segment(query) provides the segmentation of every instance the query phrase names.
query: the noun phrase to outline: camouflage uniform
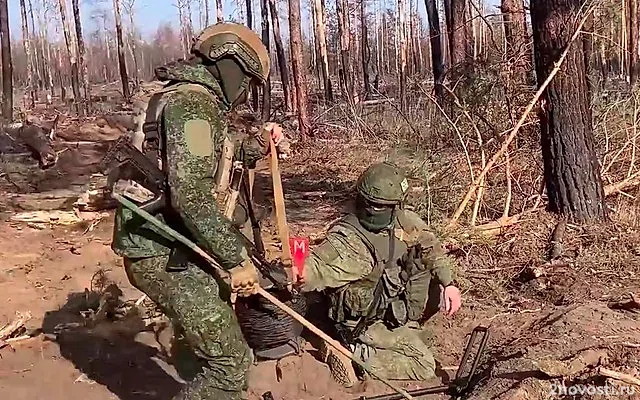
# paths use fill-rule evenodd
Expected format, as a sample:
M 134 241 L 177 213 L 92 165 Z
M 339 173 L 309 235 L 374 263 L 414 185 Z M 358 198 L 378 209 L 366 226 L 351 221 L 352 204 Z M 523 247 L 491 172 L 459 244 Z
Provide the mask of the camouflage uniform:
M 227 132 L 225 114 L 238 100 L 230 89 L 233 85 L 226 81 L 224 67 L 231 71 L 234 65 L 227 63 L 217 66 L 217 57 L 237 57 L 232 62 L 247 61 L 247 54 L 261 61 L 259 73 L 263 79 L 268 75 L 268 55 L 256 34 L 237 24 L 218 24 L 206 29 L 196 40 L 193 51 L 195 58 L 170 64 L 155 70 L 159 79 L 170 81 L 159 97 L 163 105 L 148 110 L 148 122 L 158 118 L 157 130 L 160 134 L 159 162 L 166 174 L 168 206 L 155 216 L 190 238 L 215 258 L 224 269 L 231 270 L 247 262 L 248 254 L 243 240 L 232 227 L 232 222 L 224 217 L 212 195 L 216 189 L 215 176 Z M 190 365 L 198 374 L 175 399 L 240 399 L 246 384 L 246 373 L 251 361 L 251 355 L 229 302 L 229 286 L 220 285 L 205 262 L 190 251 L 168 238 L 156 228 L 124 207 L 117 209 L 112 248 L 118 255 L 123 256 L 127 274 L 132 284 L 145 293 L 160 306 L 196 356 L 197 365 Z M 242 156 L 246 163 L 252 164 L 266 152 L 265 146 L 254 138 L 248 138 L 236 150 L 236 157 Z M 236 82 L 238 99 L 247 89 L 247 81 Z M 144 147 L 152 136 L 147 133 Z
M 347 341 L 355 355 L 361 359 L 376 373 L 388 379 L 401 380 L 423 380 L 434 376 L 435 364 L 431 351 L 423 339 L 417 322 L 427 313 L 437 312 L 439 296 L 439 284 L 446 286 L 453 283 L 452 263 L 433 234 L 429 232 L 427 224 L 414 212 L 395 208 L 404 196 L 408 185 L 405 178 L 390 164 L 378 164 L 369 168 L 362 176 L 358 184 L 359 191 L 358 210 L 355 215 L 348 215 L 330 228 L 325 239 L 309 256 L 304 267 L 304 291 L 325 291 L 330 301 L 329 318 L 336 326 L 338 332 L 352 334 L 360 318 L 366 315 L 375 298 L 376 287 L 379 281 L 380 296 L 374 307 L 373 320 L 366 324 L 363 332 Z M 386 209 L 389 213 L 376 228 L 376 207 L 369 213 L 363 210 L 375 203 L 394 206 Z M 383 202 L 384 192 L 379 193 L 378 199 L 362 197 L 384 186 L 398 189 L 386 197 L 396 201 Z

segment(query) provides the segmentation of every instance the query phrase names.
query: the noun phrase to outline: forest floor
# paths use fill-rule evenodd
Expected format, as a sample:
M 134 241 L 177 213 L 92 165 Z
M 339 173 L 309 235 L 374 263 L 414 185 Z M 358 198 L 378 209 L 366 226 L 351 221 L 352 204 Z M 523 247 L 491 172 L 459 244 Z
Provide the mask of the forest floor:
M 439 314 L 426 323 L 438 364 L 438 377 L 429 382 L 408 382 L 401 385 L 411 389 L 450 382 L 471 330 L 478 325 L 491 326 L 491 335 L 472 399 L 495 399 L 604 398 L 596 396 L 554 395 L 554 385 L 625 388 L 633 394 L 617 394 L 608 398 L 640 398 L 640 386 L 632 386 L 640 377 L 640 226 L 628 214 L 637 206 L 612 211 L 612 223 L 596 226 L 567 226 L 561 254 L 552 261 L 546 261 L 550 236 L 557 222 L 554 216 L 541 211 L 498 236 L 487 239 L 465 234 L 463 228 L 449 234 L 444 241 L 457 260 L 464 305 L 458 314 L 449 319 Z M 128 283 L 121 261 L 110 249 L 114 212 L 97 213 L 92 220 L 69 224 L 16 222 L 10 218 L 21 212 L 15 200 L 16 182 L 0 184 L 0 315 L 0 328 L 14 319 L 17 313 L 30 313 L 26 331 L 39 334 L 0 349 L 0 399 L 111 399 L 134 400 L 170 399 L 182 385 L 167 355 L 170 332 L 123 319 L 120 323 L 104 322 L 91 327 L 68 328 L 83 319 L 80 314 L 106 280 L 116 284 L 123 300 L 134 301 L 142 295 Z M 299 147 L 281 166 L 291 236 L 309 237 L 314 245 L 322 237 L 328 225 L 350 208 L 355 178 L 368 164 L 387 157 L 408 165 L 422 157 L 413 150 L 382 141 L 372 144 L 360 139 L 330 138 L 317 141 L 312 148 Z M 257 399 L 270 390 L 276 400 L 347 399 L 390 391 L 378 382 L 370 382 L 360 391 L 344 391 L 330 379 L 327 366 L 315 360 L 310 344 L 307 352 L 275 362 L 263 362 L 250 368 L 248 399 Z M 259 165 L 257 201 L 269 209 L 270 184 L 267 165 Z M 273 219 L 269 217 L 263 231 L 272 251 L 277 249 Z M 420 179 L 413 179 L 415 195 L 422 193 Z M 616 371 L 622 381 L 605 377 Z M 444 394 L 424 398 L 447 398 Z M 444 221 L 432 221 L 435 227 Z

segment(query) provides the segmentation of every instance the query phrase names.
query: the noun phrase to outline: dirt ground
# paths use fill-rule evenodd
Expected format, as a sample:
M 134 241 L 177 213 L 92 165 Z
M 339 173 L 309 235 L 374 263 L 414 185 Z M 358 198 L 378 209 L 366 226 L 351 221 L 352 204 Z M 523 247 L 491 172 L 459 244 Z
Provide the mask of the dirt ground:
M 426 323 L 439 366 L 436 380 L 401 384 L 413 388 L 449 383 L 471 330 L 478 325 L 491 326 L 491 336 L 472 398 L 527 399 L 572 398 L 550 395 L 551 385 L 561 382 L 603 385 L 604 379 L 599 368 L 605 367 L 638 379 L 640 370 L 640 305 L 628 299 L 631 292 L 640 295 L 640 232 L 636 225 L 615 220 L 605 227 L 568 227 L 562 257 L 550 263 L 544 261 L 551 230 L 557 221 L 542 211 L 534 218 L 523 222 L 496 239 L 478 240 L 454 231 L 445 241 L 460 265 L 459 275 L 464 298 L 463 309 L 452 319 L 438 315 Z M 112 211 L 100 219 L 68 226 L 15 223 L 8 220 L 16 211 L 7 195 L 0 198 L 0 328 L 20 313 L 32 313 L 26 327 L 36 336 L 0 350 L 0 399 L 112 399 L 135 400 L 170 399 L 180 388 L 182 382 L 171 365 L 167 351 L 170 332 L 156 323 L 147 329 L 134 318 L 102 323 L 88 328 L 76 329 L 72 325 L 81 321 L 82 306 L 90 303 L 105 279 L 117 285 L 126 301 L 133 302 L 142 295 L 129 284 L 119 259 L 110 249 L 113 219 Z M 309 237 L 313 245 L 321 238 L 328 225 L 350 208 L 350 191 L 358 174 L 367 164 L 387 156 L 406 162 L 413 156 L 383 144 L 366 146 L 342 141 L 325 141 L 312 150 L 302 150 L 282 164 L 290 234 Z M 302 355 L 251 366 L 248 399 L 259 399 L 269 390 L 277 400 L 346 399 L 390 391 L 378 382 L 369 382 L 359 391 L 343 391 L 330 379 L 327 367 L 314 359 L 311 345 Z M 256 181 L 260 188 L 258 199 L 264 213 L 273 214 L 264 164 Z M 272 241 L 275 232 L 271 215 L 264 228 L 267 241 Z M 0 188 L 6 192 L 12 188 L 5 183 Z M 448 398 L 440 394 L 428 398 Z

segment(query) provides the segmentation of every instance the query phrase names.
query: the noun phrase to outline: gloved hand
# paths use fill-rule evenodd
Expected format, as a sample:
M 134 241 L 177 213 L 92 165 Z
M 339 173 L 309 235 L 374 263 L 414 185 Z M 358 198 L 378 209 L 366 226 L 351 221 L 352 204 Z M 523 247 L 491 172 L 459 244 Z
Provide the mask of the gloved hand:
M 233 296 L 235 294 L 241 297 L 245 297 L 256 294 L 258 292 L 259 284 L 259 280 L 257 270 L 251 261 L 247 259 L 240 264 L 242 265 L 232 268 L 229 272 L 231 276 L 231 290 Z

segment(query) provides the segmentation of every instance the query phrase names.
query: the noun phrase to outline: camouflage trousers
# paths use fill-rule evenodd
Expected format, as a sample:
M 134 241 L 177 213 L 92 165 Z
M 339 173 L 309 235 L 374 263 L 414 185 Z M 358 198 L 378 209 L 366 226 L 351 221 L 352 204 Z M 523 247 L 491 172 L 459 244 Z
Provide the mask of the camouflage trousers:
M 221 296 L 218 283 L 213 277 L 189 261 L 187 270 L 176 272 L 167 272 L 166 267 L 169 259 L 168 255 L 150 258 L 132 259 L 125 258 L 125 268 L 130 281 L 137 288 L 148 295 L 172 321 L 176 332 L 182 332 L 185 340 L 193 354 L 192 360 L 199 365 L 192 365 L 194 371 L 198 371 L 195 376 L 173 400 L 238 400 L 242 398 L 242 391 L 246 389 L 246 374 L 251 362 L 251 352 L 244 339 L 232 309 Z
M 354 356 L 359 358 L 378 375 L 390 380 L 426 380 L 435 377 L 435 361 L 427 341 L 427 332 L 419 327 L 417 323 L 415 328 L 406 325 L 390 330 L 383 322 L 379 321 L 372 325 L 361 335 L 355 343 L 351 345 Z M 419 286 L 415 285 L 414 289 L 427 291 L 428 295 L 422 321 L 429 319 L 439 311 L 440 289 L 439 285 L 435 280 L 425 279 Z

